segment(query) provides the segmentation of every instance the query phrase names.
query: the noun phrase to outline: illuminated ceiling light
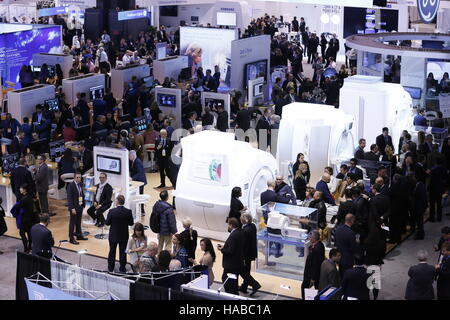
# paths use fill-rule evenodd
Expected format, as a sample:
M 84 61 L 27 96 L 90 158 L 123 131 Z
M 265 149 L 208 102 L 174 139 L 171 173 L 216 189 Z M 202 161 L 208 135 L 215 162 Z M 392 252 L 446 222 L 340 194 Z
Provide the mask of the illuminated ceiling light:
M 325 24 L 329 23 L 330 19 L 329 15 L 324 13 L 321 16 L 321 21 L 324 25 Z

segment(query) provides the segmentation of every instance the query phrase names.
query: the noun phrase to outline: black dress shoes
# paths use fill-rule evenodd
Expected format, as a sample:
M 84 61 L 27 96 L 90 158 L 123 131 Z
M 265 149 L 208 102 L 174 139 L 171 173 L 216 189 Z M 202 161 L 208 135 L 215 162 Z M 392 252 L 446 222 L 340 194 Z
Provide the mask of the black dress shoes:
M 164 188 L 167 186 L 162 184 L 157 187 L 158 188 Z
M 248 294 L 248 292 L 246 288 L 240 287 L 239 290 L 239 292 L 241 292 L 245 294 Z
M 72 244 L 77 245 L 80 243 L 74 239 L 70 239 L 72 240 L 68 241 Z
M 261 286 L 258 282 L 255 286 L 255 287 L 252 288 L 252 293 L 251 291 L 250 296 L 253 296 L 261 287 Z
M 55 216 L 56 216 L 56 213 L 49 213 L 49 215 L 50 217 Z
M 106 225 L 103 223 L 99 223 L 97 226 L 97 227 L 102 228 Z
M 88 238 L 81 236 L 77 236 L 76 239 L 79 240 L 88 240 Z

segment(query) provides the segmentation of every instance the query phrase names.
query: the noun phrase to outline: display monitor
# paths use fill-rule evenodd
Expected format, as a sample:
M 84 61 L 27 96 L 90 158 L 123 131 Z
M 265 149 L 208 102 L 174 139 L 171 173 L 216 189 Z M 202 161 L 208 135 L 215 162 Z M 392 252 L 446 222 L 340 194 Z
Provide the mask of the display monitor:
M 89 89 L 90 93 L 90 99 L 92 100 L 99 99 L 103 99 L 104 93 L 104 85 L 98 85 L 100 86 L 96 86 Z
M 104 172 L 121 175 L 121 160 L 120 158 L 112 157 L 104 155 L 97 155 L 97 170 L 101 172 Z
M 398 10 L 392 9 L 363 8 L 353 7 L 344 7 L 344 38 L 345 38 L 354 34 L 370 34 L 396 30 L 398 30 L 398 23 L 399 17 Z
M 49 78 L 51 78 L 55 77 L 56 73 L 56 71 L 55 66 L 49 65 L 48 66 L 48 74 Z
M 10 154 L 2 157 L 2 161 L 1 165 L 2 171 L 2 175 L 10 175 L 12 171 L 16 166 L 19 159 L 19 154 L 17 153 L 13 153 L 15 154 Z
M 265 84 L 262 83 L 254 85 L 253 90 L 253 96 L 255 97 L 263 95 L 263 85 Z
M 55 112 L 59 111 L 59 100 L 57 98 L 53 99 L 45 100 L 45 104 L 48 108 L 49 111 Z
M 236 13 L 224 12 L 217 12 L 217 25 L 228 26 L 236 26 L 237 22 Z
M 90 135 L 91 127 L 88 123 L 87 125 L 80 126 L 76 128 L 75 128 L 77 140 L 83 140 L 88 139 Z
M 225 101 L 221 99 L 219 99 L 205 98 L 205 108 L 206 106 L 210 107 L 211 110 L 215 110 L 220 106 L 224 108 L 225 108 Z
M 32 71 L 37 73 L 41 71 L 41 66 L 33 66 L 32 69 Z
M 49 143 L 50 151 L 50 158 L 53 160 L 51 161 L 55 161 L 55 159 L 63 155 L 63 154 L 65 150 L 65 144 L 64 140 L 60 140 L 52 142 Z
M 147 120 L 145 116 L 141 116 L 143 117 L 135 118 L 134 121 L 134 126 L 138 128 L 139 131 L 143 131 L 147 129 Z
M 176 108 L 176 95 L 170 94 L 168 94 L 158 93 L 157 96 L 158 105 L 161 107 L 165 107 Z
M 150 88 L 154 86 L 154 77 L 152 76 L 147 76 L 149 77 L 144 77 L 142 80 L 145 87 Z
M 267 71 L 268 60 L 266 59 L 246 64 L 245 66 L 244 73 L 245 73 L 244 78 L 244 87 L 247 88 L 247 85 L 249 80 L 253 80 L 257 78 L 262 77 L 264 78 L 264 81 L 267 81 Z
M 403 87 L 410 95 L 412 99 L 421 99 L 421 88 L 417 87 L 413 87 L 403 86 Z

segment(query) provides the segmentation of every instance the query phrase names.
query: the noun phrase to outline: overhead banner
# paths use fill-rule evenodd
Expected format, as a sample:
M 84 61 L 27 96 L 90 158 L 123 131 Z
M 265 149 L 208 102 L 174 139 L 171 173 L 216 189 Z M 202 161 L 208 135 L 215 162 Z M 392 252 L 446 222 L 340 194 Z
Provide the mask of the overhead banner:
M 140 9 L 142 10 L 138 10 L 124 11 L 118 12 L 118 20 L 121 21 L 138 19 L 145 18 L 149 18 L 149 16 L 150 12 L 146 9 Z
M 37 284 L 25 278 L 25 282 L 27 287 L 29 300 L 94 300 L 90 299 L 82 298 L 68 294 L 58 289 L 45 287 Z
M 437 14 L 439 8 L 440 2 L 440 0 L 417 0 L 417 6 L 419 14 L 421 18 L 424 23 L 432 23 L 434 20 Z
M 197 68 L 202 66 L 204 75 L 208 68 L 214 75 L 214 67 L 218 65 L 220 73 L 220 85 L 227 88 L 230 88 L 231 72 L 231 42 L 237 38 L 237 34 L 236 30 L 228 29 L 206 28 L 200 27 L 182 27 L 180 30 L 180 54 L 188 56 L 188 63 L 192 76 L 195 77 Z
M 373 0 L 258 0 L 261 1 L 286 2 L 288 3 L 305 4 L 324 5 L 333 6 L 346 6 L 353 7 L 372 8 L 373 6 Z
M 67 6 L 63 6 L 61 7 L 57 7 L 49 8 L 39 9 L 37 14 L 39 18 L 40 17 L 43 17 L 50 16 L 67 14 L 68 12 L 68 8 Z

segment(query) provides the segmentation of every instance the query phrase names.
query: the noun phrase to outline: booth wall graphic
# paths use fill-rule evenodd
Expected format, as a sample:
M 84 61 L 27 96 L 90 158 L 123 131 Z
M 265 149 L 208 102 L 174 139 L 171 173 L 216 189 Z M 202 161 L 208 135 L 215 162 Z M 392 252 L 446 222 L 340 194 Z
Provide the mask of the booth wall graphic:
M 59 53 L 62 39 L 61 27 L 57 26 L 45 27 L 39 26 L 31 30 L 0 34 L 0 67 L 2 82 L 9 81 L 17 83 L 16 88 L 20 88 L 19 77 L 20 68 L 24 65 L 31 65 L 33 61 L 33 54 L 41 52 L 50 53 Z M 0 28 L 3 26 L 0 23 Z
M 231 45 L 231 60 L 233 64 L 231 75 L 231 87 L 242 91 L 244 86 L 244 69 L 247 64 L 263 60 L 267 60 L 267 73 L 269 73 L 270 67 L 270 35 L 261 35 L 263 36 L 252 37 L 233 41 Z
M 237 38 L 237 31 L 229 29 L 201 28 L 199 27 L 182 27 L 180 30 L 180 55 L 188 55 L 188 62 L 194 75 L 196 67 L 202 66 L 205 74 L 207 69 L 209 69 L 214 73 L 214 66 L 218 64 L 221 74 L 221 83 L 225 84 L 226 87 L 230 87 L 231 67 L 231 42 Z

